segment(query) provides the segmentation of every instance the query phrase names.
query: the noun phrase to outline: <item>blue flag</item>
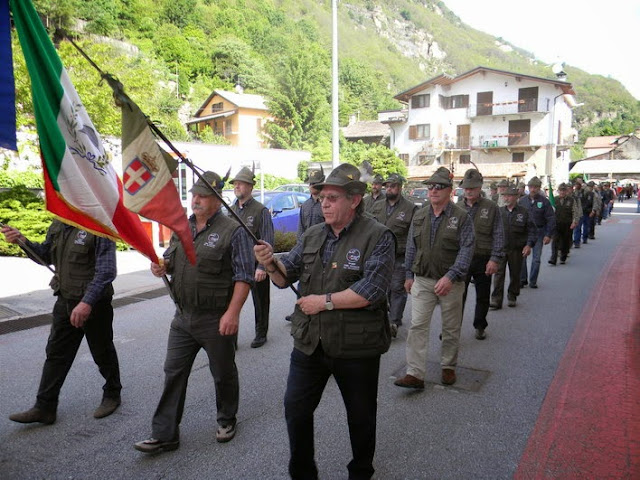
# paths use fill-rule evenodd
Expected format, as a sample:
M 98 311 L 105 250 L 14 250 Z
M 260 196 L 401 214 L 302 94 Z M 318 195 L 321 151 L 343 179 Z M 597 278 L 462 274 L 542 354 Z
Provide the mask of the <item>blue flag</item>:
M 0 65 L 8 66 L 0 68 L 0 148 L 8 149 L 17 151 L 16 134 L 15 86 L 14 80 L 10 30 L 9 0 L 0 0 Z

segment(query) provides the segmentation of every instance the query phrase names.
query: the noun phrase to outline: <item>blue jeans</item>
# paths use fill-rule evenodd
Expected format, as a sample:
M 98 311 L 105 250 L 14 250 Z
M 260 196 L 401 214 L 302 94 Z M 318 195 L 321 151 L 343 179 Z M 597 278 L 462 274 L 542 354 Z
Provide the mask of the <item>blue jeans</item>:
M 528 283 L 532 286 L 536 286 L 540 268 L 543 244 L 543 240 L 545 236 L 544 229 L 542 228 L 538 228 L 537 240 L 532 250 L 531 259 L 531 270 Z M 521 285 L 527 282 L 528 273 L 527 264 L 527 258 L 524 258 L 522 262 L 522 267 L 520 277 Z
M 574 245 L 579 246 L 582 238 L 582 242 L 586 243 L 588 239 L 590 233 L 592 218 L 588 214 L 584 215 L 584 213 L 580 218 L 580 220 L 573 232 L 573 241 Z
M 346 408 L 353 458 L 348 465 L 349 479 L 370 479 L 374 472 L 373 461 L 376 439 L 377 396 L 380 356 L 351 359 L 332 358 L 326 355 L 320 344 L 313 354 L 309 356 L 294 348 L 291 355 L 290 368 L 284 402 L 286 419 L 290 445 L 290 453 L 289 472 L 292 479 L 318 479 L 318 473 L 314 457 L 314 412 L 318 405 L 329 377 L 333 375 L 341 393 Z

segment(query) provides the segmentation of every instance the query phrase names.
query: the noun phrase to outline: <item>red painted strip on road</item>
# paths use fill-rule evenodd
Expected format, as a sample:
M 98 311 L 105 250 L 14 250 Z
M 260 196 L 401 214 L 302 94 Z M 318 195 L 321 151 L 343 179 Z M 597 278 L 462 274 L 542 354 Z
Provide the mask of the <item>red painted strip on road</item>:
M 640 229 L 634 223 L 634 229 L 619 246 L 608 265 L 604 268 L 570 339 L 544 401 L 537 421 L 514 476 L 515 479 L 640 479 Z

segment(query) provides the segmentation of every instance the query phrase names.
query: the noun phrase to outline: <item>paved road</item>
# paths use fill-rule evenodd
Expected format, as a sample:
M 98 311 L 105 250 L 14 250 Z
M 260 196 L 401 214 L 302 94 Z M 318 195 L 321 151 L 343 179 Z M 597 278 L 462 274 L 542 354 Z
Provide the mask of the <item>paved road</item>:
M 150 435 L 150 420 L 161 392 L 163 359 L 172 306 L 166 296 L 117 308 L 115 330 L 123 377 L 123 405 L 114 415 L 97 421 L 91 416 L 101 397 L 101 379 L 84 343 L 61 394 L 57 423 L 51 426 L 24 426 L 8 421 L 8 414 L 31 406 L 38 384 L 48 330 L 45 326 L 0 336 L 0 479 L 46 478 L 51 479 L 162 479 L 166 478 L 273 479 L 287 478 L 288 445 L 282 406 L 291 342 L 284 316 L 290 312 L 294 293 L 272 289 L 272 323 L 267 344 L 262 349 L 249 349 L 253 333 L 251 300 L 244 306 L 237 358 L 241 382 L 241 398 L 238 435 L 228 445 L 215 443 L 215 397 L 205 355 L 199 355 L 192 374 L 181 431 L 181 447 L 177 451 L 150 458 L 132 449 L 133 443 Z M 538 290 L 523 290 L 518 307 L 490 313 L 486 341 L 474 340 L 470 307 L 466 310 L 459 363 L 459 381 L 454 388 L 438 385 L 438 319 L 433 323 L 428 384 L 424 392 L 408 392 L 392 385 L 393 377 L 404 372 L 404 330 L 381 363 L 376 468 L 377 479 L 506 479 L 514 476 L 568 343 L 592 294 L 603 285 L 601 271 L 609 266 L 610 256 L 640 222 L 629 205 L 627 209 L 616 206 L 616 216 L 597 230 L 598 239 L 572 254 L 566 266 L 547 266 L 548 246 L 544 251 Z M 316 454 L 322 479 L 345 478 L 350 452 L 344 409 L 335 384 L 330 382 L 316 414 Z M 589 411 L 575 421 L 590 422 Z

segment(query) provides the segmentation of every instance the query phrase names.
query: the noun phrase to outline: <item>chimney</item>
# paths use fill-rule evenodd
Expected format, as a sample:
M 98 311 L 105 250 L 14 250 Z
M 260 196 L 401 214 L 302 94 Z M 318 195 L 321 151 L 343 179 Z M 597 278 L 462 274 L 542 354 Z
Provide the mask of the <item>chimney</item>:
M 241 86 L 239 82 L 237 85 L 236 83 L 235 89 L 236 93 L 241 94 L 243 94 L 244 88 L 243 90 L 242 84 Z

